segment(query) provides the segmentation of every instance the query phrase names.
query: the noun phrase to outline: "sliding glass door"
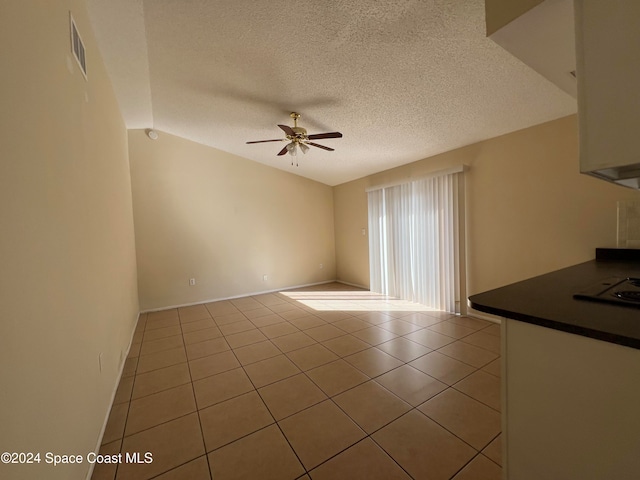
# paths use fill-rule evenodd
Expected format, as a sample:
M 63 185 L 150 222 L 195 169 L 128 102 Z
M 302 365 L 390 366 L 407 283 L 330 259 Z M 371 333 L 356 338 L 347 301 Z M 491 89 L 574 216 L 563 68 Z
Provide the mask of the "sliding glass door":
M 459 313 L 461 288 L 460 255 L 460 234 L 462 195 L 461 185 L 463 172 L 459 171 L 426 177 L 406 183 L 372 189 L 368 190 L 370 286 L 372 291 L 423 304 L 436 309 Z

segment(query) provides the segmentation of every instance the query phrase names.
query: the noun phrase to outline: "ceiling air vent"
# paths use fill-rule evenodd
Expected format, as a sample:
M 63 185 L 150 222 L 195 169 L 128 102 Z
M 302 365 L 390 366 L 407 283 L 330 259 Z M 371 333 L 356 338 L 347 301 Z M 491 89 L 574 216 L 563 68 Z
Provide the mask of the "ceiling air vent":
M 72 51 L 77 62 L 82 72 L 85 79 L 87 79 L 87 71 L 86 64 L 85 49 L 84 44 L 80 36 L 75 22 L 71 14 L 70 15 L 70 21 L 71 43 Z

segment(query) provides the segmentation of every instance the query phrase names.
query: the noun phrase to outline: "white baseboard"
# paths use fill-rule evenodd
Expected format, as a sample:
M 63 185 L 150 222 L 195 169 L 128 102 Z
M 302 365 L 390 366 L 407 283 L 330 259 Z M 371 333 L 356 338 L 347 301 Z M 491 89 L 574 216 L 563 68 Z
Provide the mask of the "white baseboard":
M 120 365 L 116 383 L 112 391 L 108 409 L 100 432 L 98 438 L 94 453 L 98 454 L 106 428 L 113 405 L 123 372 L 126 361 L 128 357 L 138 323 L 140 318 L 141 312 L 139 312 L 135 322 L 129 339 L 129 343 Z M 87 475 L 86 480 L 91 480 L 95 465 L 95 463 L 91 464 Z
M 268 290 L 247 293 L 226 297 L 221 297 L 189 303 L 181 304 L 143 310 L 141 313 L 147 313 L 166 310 L 175 308 L 179 308 L 209 303 L 246 297 L 284 291 L 299 288 L 314 286 L 331 283 L 344 283 L 334 279 L 320 282 L 284 287 Z
M 337 280 L 334 282 L 339 283 L 340 283 L 345 285 L 363 289 L 369 291 L 370 289 L 370 288 L 366 286 L 348 282 L 341 280 Z

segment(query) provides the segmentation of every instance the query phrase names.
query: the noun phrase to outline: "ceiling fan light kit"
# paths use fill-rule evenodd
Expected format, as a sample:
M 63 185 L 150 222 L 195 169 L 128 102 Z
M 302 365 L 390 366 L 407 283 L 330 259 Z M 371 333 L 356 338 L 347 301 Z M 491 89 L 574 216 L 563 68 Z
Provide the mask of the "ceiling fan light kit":
M 290 142 L 276 155 L 281 156 L 288 153 L 293 157 L 297 156 L 298 148 L 305 155 L 309 149 L 309 145 L 329 151 L 334 151 L 334 149 L 329 147 L 312 142 L 311 140 L 334 138 L 342 138 L 341 132 L 329 132 L 325 133 L 308 135 L 306 129 L 298 126 L 297 122 L 301 115 L 294 111 L 290 115 L 294 122 L 294 126 L 290 127 L 286 125 L 277 125 L 286 133 L 286 138 L 269 140 L 253 141 L 245 142 L 248 144 L 284 141 Z M 297 159 L 295 163 L 298 167 Z M 292 158 L 292 165 L 294 164 Z

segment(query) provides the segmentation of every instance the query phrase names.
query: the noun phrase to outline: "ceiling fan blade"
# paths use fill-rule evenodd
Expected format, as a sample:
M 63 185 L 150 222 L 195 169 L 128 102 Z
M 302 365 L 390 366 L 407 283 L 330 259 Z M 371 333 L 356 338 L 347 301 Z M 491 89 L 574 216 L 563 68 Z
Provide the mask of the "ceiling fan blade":
M 334 151 L 334 149 L 329 147 L 324 146 L 319 144 L 317 144 L 313 142 L 305 142 L 309 145 L 310 145 L 323 149 L 330 151 Z
M 336 138 L 342 138 L 343 135 L 339 132 L 327 132 L 329 133 L 325 133 L 308 135 L 307 138 L 311 140 L 317 139 Z
M 253 141 L 249 141 L 245 143 L 249 144 L 262 143 L 271 142 L 286 141 L 286 139 L 273 139 L 275 140 L 271 140 Z
M 278 127 L 282 129 L 287 135 L 295 136 L 296 135 L 292 128 L 286 125 L 280 125 L 279 123 Z
M 287 148 L 289 144 L 287 144 L 277 155 L 277 156 L 281 156 L 287 154 L 288 152 L 288 148 Z

